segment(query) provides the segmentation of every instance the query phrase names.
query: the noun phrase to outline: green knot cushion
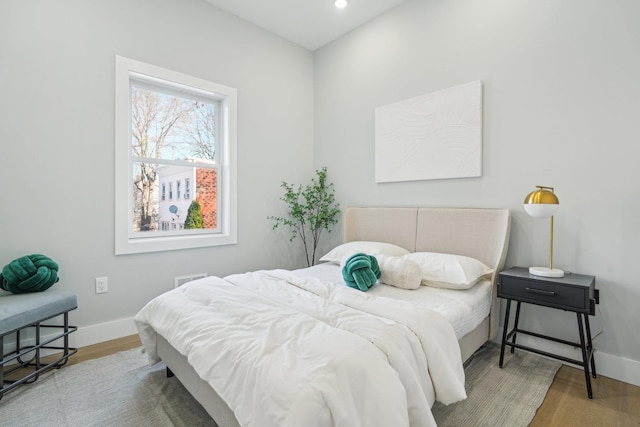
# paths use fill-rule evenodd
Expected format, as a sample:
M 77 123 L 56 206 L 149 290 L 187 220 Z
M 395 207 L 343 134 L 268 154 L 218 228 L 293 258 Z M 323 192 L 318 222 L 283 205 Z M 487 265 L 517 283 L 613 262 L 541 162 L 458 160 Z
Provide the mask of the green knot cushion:
M 58 273 L 58 264 L 48 257 L 40 254 L 32 254 L 15 259 L 8 264 L 4 266 L 0 275 L 0 287 L 5 290 L 15 294 L 31 292 L 38 292 L 43 291 L 49 288 L 59 280 Z
M 342 269 L 342 276 L 348 286 L 364 292 L 376 283 L 381 276 L 381 272 L 377 261 L 375 257 L 362 253 L 356 253 L 347 259 Z

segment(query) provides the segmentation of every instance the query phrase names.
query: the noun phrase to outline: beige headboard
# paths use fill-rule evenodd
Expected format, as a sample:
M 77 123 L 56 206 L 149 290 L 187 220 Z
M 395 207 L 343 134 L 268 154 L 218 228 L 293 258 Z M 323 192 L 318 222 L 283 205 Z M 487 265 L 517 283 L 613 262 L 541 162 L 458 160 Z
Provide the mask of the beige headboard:
M 350 207 L 345 210 L 343 228 L 343 241 L 377 241 L 397 244 L 413 252 L 435 252 L 456 254 L 476 258 L 494 269 L 493 281 L 494 287 L 490 333 L 490 338 L 494 337 L 498 330 L 497 300 L 495 286 L 498 272 L 503 269 L 507 251 L 510 231 L 510 213 L 508 209 L 458 208 L 378 207 Z

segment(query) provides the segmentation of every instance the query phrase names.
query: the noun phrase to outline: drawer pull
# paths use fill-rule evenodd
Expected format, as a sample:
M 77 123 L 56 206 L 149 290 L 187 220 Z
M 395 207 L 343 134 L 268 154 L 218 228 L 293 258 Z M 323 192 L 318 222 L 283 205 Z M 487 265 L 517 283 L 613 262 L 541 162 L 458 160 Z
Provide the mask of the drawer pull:
M 550 296 L 555 296 L 555 292 L 553 291 L 549 291 L 536 289 L 530 288 L 525 288 L 525 289 L 527 292 L 541 295 Z

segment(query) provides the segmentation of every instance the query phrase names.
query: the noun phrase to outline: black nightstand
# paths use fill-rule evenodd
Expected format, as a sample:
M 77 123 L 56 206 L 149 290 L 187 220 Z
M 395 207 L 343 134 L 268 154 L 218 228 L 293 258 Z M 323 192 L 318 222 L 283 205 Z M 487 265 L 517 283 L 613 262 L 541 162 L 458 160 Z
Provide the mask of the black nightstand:
M 552 278 L 537 276 L 529 274 L 528 269 L 521 267 L 514 267 L 499 273 L 497 296 L 507 300 L 499 364 L 501 369 L 503 365 L 505 346 L 511 346 L 511 354 L 518 348 L 581 366 L 584 370 L 588 396 L 592 399 L 592 391 L 590 373 L 596 378 L 596 370 L 588 315 L 595 315 L 595 304 L 599 304 L 599 293 L 595 286 L 595 276 L 568 273 L 563 278 Z M 520 309 L 522 302 L 570 311 L 577 313 L 577 319 L 580 343 L 572 342 L 524 330 L 518 328 Z M 576 360 L 553 354 L 516 343 L 517 333 L 529 335 L 581 348 L 582 352 L 582 361 Z M 509 332 L 510 309 L 512 300 L 517 302 L 514 328 Z

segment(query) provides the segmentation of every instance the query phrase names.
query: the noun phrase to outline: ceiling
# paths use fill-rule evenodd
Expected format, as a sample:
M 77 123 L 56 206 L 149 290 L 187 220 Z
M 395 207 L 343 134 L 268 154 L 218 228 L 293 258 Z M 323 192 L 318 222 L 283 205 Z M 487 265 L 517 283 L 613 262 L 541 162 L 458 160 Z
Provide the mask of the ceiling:
M 348 0 L 347 8 L 339 9 L 334 6 L 334 0 L 205 0 L 206 2 L 263 28 L 310 50 L 315 50 L 356 28 L 379 15 L 405 2 L 407 0 Z

